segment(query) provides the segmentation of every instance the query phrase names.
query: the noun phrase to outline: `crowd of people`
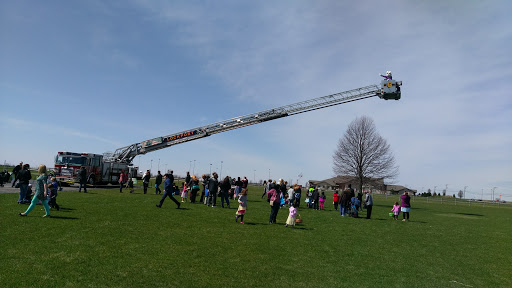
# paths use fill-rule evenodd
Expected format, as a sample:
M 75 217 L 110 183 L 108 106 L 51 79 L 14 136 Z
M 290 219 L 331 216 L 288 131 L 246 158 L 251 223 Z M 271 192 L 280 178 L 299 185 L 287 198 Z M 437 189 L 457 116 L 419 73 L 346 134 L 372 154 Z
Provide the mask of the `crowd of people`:
M 211 175 L 203 174 L 200 180 L 196 175 L 192 175 L 188 172 L 180 188 L 175 184 L 173 170 L 163 176 L 159 170 L 155 178 L 155 194 L 162 194 L 160 187 L 163 183 L 163 194 L 156 207 L 161 208 L 165 200 L 169 198 L 180 208 L 182 202 L 201 203 L 209 207 L 217 207 L 217 198 L 220 198 L 220 206 L 230 208 L 230 200 L 238 203 L 238 208 L 235 214 L 235 221 L 243 224 L 244 216 L 247 209 L 248 179 L 244 177 L 232 178 L 228 176 L 221 180 L 215 171 Z M 31 203 L 26 211 L 18 214 L 22 216 L 27 216 L 37 204 L 43 204 L 46 213 L 43 217 L 50 217 L 50 208 L 59 210 L 60 206 L 56 203 L 60 184 L 52 174 L 48 177 L 45 165 L 40 165 L 38 169 L 39 175 L 36 180 L 35 192 L 32 199 L 31 186 L 28 182 L 32 179 L 28 164 L 21 163 L 13 169 L 14 182 L 19 181 L 17 185 L 20 190 L 18 204 Z M 293 227 L 300 217 L 298 210 L 301 206 L 302 187 L 296 184 L 292 186 L 282 179 L 276 180 L 269 179 L 264 181 L 264 190 L 261 198 L 265 197 L 270 207 L 269 224 L 276 224 L 279 210 L 287 206 L 289 213 L 285 225 Z M 365 192 L 363 202 L 363 194 L 360 190 L 356 195 L 350 183 L 341 193 L 335 191 L 332 197 L 334 209 L 339 210 L 341 217 L 359 217 L 359 212 L 366 208 L 366 218 L 371 219 L 373 204 L 373 197 L 371 192 Z M 317 210 L 324 210 L 324 203 L 328 200 L 324 192 L 319 193 L 317 187 L 311 187 L 305 191 L 305 208 Z M 406 191 L 401 197 L 401 203 L 395 202 L 389 215 L 396 221 L 401 211 L 404 221 L 409 221 L 410 205 L 410 198 Z M 119 181 L 121 194 L 124 186 L 130 188 L 130 193 L 134 192 L 132 179 L 128 177 L 128 172 L 123 170 L 120 174 Z M 148 169 L 142 178 L 144 195 L 148 191 L 151 175 Z M 80 180 L 79 192 L 83 189 L 87 194 L 86 181 Z M 81 168 L 78 174 L 80 179 L 86 179 L 85 169 Z M 181 204 L 177 199 L 173 196 L 181 196 Z

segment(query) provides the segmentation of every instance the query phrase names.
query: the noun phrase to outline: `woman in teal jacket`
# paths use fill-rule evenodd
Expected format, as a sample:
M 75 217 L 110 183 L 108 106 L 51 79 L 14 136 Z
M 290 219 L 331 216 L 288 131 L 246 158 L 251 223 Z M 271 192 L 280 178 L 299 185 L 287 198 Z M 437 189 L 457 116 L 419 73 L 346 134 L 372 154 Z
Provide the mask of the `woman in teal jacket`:
M 36 180 L 35 194 L 30 205 L 24 213 L 19 213 L 20 216 L 27 216 L 35 207 L 39 200 L 41 201 L 44 207 L 46 214 L 42 217 L 50 217 L 50 208 L 48 204 L 47 197 L 47 193 L 48 189 L 47 187 L 48 177 L 46 173 L 46 165 L 40 165 L 38 169 L 39 176 Z

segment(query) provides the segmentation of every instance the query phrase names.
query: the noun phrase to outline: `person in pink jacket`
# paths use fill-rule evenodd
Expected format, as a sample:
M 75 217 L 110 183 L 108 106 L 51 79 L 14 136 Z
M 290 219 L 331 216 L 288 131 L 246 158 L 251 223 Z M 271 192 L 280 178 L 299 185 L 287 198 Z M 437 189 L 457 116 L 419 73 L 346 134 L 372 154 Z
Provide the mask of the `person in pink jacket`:
M 399 204 L 397 203 L 399 202 L 395 202 L 391 210 L 393 214 L 393 220 L 398 220 L 399 213 L 401 208 Z
M 123 186 L 127 183 L 128 179 L 128 175 L 127 171 L 123 170 L 122 170 L 120 174 L 119 181 L 118 181 L 120 185 L 120 193 L 122 193 Z

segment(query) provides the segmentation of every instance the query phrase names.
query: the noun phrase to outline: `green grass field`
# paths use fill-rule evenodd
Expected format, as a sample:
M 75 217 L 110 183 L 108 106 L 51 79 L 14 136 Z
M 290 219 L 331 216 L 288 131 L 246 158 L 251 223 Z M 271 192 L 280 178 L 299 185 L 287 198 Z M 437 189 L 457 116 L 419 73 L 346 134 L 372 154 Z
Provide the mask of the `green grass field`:
M 198 204 L 185 203 L 180 210 L 168 198 L 161 209 L 154 207 L 161 197 L 150 193 L 145 195 L 138 189 L 132 194 L 126 193 L 120 194 L 117 189 L 91 189 L 88 194 L 66 191 L 59 194 L 58 200 L 62 211 L 52 211 L 52 218 L 43 218 L 42 206 L 38 205 L 28 217 L 17 216 L 28 207 L 16 205 L 18 194 L 0 194 L 0 282 L 2 287 L 512 287 L 512 234 L 511 223 L 512 209 L 506 206 L 492 207 L 413 202 L 410 222 L 394 221 L 387 215 L 396 198 L 376 195 L 372 220 L 342 217 L 332 208 L 332 201 L 327 201 L 326 211 L 316 211 L 303 208 L 298 209 L 304 221 L 294 229 L 283 227 L 288 214 L 286 209 L 279 212 L 277 225 L 268 225 L 269 209 L 267 201 L 260 199 L 261 187 L 251 187 L 245 224 L 238 224 L 233 220 L 237 205 L 233 204 L 231 209 L 213 208 Z

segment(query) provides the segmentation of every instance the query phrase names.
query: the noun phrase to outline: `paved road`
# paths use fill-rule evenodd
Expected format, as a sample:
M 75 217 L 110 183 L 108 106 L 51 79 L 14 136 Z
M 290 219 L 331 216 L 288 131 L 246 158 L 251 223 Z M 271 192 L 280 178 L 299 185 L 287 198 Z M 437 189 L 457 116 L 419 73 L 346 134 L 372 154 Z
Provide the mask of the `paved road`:
M 4 187 L 0 187 L 0 194 L 9 193 L 19 193 L 21 189 L 12 187 L 10 186 L 13 184 L 9 183 L 4 183 Z M 78 186 L 73 186 L 71 187 L 63 187 L 63 191 L 78 191 Z M 35 180 L 31 180 L 30 182 L 33 186 L 35 181 Z M 32 188 L 33 190 L 34 192 L 34 188 Z

